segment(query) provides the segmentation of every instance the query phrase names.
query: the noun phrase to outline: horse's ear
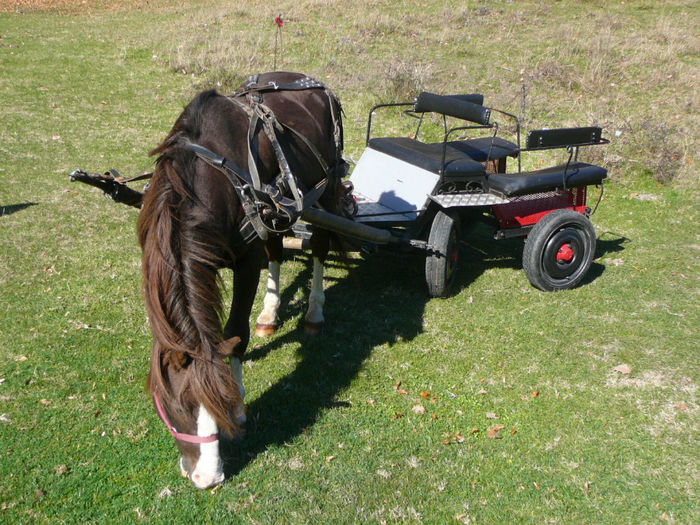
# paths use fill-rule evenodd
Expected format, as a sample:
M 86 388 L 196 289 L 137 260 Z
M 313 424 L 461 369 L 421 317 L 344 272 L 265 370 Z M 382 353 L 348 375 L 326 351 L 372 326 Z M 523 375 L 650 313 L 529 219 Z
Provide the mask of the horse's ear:
M 236 336 L 223 341 L 218 345 L 217 352 L 223 357 L 230 357 L 234 350 L 241 342 L 240 337 Z
M 164 353 L 162 357 L 162 363 L 165 368 L 169 367 L 173 367 L 176 369 L 184 369 L 188 366 L 192 359 L 189 355 L 183 352 L 174 351 L 170 351 Z

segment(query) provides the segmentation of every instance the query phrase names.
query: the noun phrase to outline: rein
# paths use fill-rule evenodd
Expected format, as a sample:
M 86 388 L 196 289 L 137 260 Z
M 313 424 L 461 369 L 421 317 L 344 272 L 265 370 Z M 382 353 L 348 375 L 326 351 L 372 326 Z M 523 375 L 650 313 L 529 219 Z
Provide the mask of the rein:
M 176 430 L 169 421 L 162 407 L 159 399 L 155 391 L 153 393 L 153 398 L 156 409 L 159 416 L 168 429 L 171 434 L 176 440 L 196 444 L 211 443 L 217 441 L 219 437 L 218 433 L 205 436 L 201 436 L 189 434 L 181 433 Z

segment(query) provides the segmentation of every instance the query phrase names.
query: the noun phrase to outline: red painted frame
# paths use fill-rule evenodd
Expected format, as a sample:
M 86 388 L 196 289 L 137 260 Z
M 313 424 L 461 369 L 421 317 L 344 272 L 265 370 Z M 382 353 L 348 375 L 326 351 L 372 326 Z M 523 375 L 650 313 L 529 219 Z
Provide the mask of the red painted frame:
M 557 209 L 571 209 L 585 215 L 586 211 L 587 186 L 582 187 L 570 189 L 565 192 L 537 194 L 525 196 L 505 204 L 496 205 L 492 206 L 492 210 L 502 229 L 514 228 L 534 225 L 545 215 Z

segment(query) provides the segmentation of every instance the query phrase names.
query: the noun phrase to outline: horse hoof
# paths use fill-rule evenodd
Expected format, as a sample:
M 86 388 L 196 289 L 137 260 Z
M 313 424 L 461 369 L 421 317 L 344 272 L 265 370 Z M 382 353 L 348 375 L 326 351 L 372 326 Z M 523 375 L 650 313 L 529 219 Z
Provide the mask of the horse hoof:
M 322 322 L 318 323 L 312 322 L 307 321 L 305 324 L 304 332 L 308 335 L 314 336 L 319 334 L 323 326 Z
M 273 335 L 276 331 L 277 326 L 274 324 L 263 324 L 257 323 L 255 330 L 255 335 L 262 338 L 267 337 Z

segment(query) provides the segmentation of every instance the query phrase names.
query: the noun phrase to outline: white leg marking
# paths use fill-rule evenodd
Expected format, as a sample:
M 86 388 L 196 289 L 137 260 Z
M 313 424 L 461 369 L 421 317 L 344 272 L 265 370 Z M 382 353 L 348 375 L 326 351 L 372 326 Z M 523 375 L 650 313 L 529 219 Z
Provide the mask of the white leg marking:
M 257 324 L 262 325 L 275 325 L 277 318 L 277 314 L 280 303 L 279 283 L 280 277 L 280 262 L 271 261 L 268 266 L 267 289 L 266 294 L 263 300 L 263 309 L 257 319 Z
M 197 488 L 204 489 L 222 483 L 224 479 L 223 466 L 219 452 L 219 440 L 209 443 L 203 443 L 199 445 L 200 449 L 200 456 L 195 467 L 192 472 L 191 479 Z M 218 432 L 218 428 L 214 420 L 204 407 L 200 405 L 197 422 L 197 435 L 202 436 L 207 436 Z
M 323 311 L 323 307 L 325 303 L 325 297 L 323 287 L 323 282 L 324 270 L 323 265 L 319 259 L 315 257 L 313 259 L 313 272 L 312 285 L 309 297 L 309 306 L 305 318 L 307 322 L 316 323 L 324 323 Z
M 242 366 L 241 361 L 237 358 L 231 358 L 230 365 L 232 375 L 238 387 L 241 399 L 243 401 L 245 394 L 242 378 Z M 244 404 L 242 402 L 236 412 L 235 417 L 239 424 L 243 425 L 247 421 L 246 417 Z

